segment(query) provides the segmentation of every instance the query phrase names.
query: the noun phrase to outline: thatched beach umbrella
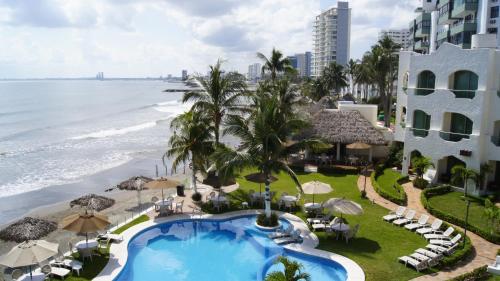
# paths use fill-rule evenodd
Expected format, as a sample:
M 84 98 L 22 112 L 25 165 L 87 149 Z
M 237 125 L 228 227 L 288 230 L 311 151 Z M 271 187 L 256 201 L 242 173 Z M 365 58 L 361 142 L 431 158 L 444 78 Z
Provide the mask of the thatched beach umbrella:
M 30 240 L 36 240 L 41 238 L 56 230 L 57 228 L 57 223 L 50 221 L 42 219 L 29 217 L 26 217 L 10 225 L 4 229 L 0 231 L 0 239 L 7 241 L 14 241 L 18 243 L 23 242 Z
M 137 188 L 137 186 L 136 181 L 139 179 L 144 182 L 146 183 L 152 181 L 153 181 L 153 179 L 148 177 L 143 176 L 140 176 L 136 177 L 132 177 L 122 182 L 117 185 L 118 189 L 123 190 L 136 190 Z
M 274 182 L 278 180 L 277 178 L 271 175 L 270 174 L 268 178 L 265 173 L 255 173 L 247 175 L 246 174 L 245 179 L 248 181 L 256 183 L 259 183 L 259 191 L 261 194 L 261 184 L 266 182 L 267 179 L 269 182 L 270 183 Z
M 180 182 L 172 180 L 165 178 L 159 178 L 161 179 L 154 180 L 149 182 L 144 185 L 145 188 L 152 189 L 161 189 L 162 191 L 162 201 L 164 201 L 164 189 L 173 188 L 174 188 L 179 185 L 180 185 Z
M 58 253 L 59 244 L 52 243 L 42 240 L 31 240 L 19 244 L 13 248 L 6 254 L 0 257 L 0 264 L 5 266 L 14 268 L 19 267 L 30 266 L 30 276 L 32 280 L 32 273 L 31 266 L 42 262 L 50 258 Z
M 114 205 L 115 204 L 115 200 L 113 199 L 98 195 L 94 194 L 90 194 L 83 196 L 74 200 L 70 202 L 70 207 L 79 206 L 87 208 L 93 210 L 97 211 L 101 211 Z
M 313 181 L 302 184 L 302 189 L 305 194 L 312 194 L 313 196 L 313 205 L 314 203 L 314 198 L 315 194 L 324 194 L 332 192 L 333 190 L 330 184 L 325 183 L 317 181 Z
M 86 241 L 88 244 L 88 233 L 91 233 L 106 229 L 110 223 L 105 215 L 95 212 L 84 211 L 86 212 L 83 214 L 74 214 L 69 216 L 65 218 L 61 221 L 61 228 L 67 230 L 77 233 L 85 233 L 86 237 Z

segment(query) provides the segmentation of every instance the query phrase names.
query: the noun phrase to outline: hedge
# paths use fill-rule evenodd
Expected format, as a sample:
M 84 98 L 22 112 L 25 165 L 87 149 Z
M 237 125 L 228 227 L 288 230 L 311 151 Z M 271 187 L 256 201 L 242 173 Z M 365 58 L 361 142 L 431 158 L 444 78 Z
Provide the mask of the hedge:
M 448 280 L 449 281 L 468 281 L 481 280 L 485 280 L 490 277 L 491 277 L 491 274 L 487 272 L 487 266 L 484 266 L 477 268 L 472 271 L 456 277 Z
M 465 237 L 465 244 L 464 246 L 462 245 L 463 241 L 461 241 L 461 243 L 455 250 L 452 255 L 448 256 L 445 256 L 440 262 L 441 267 L 449 267 L 454 266 L 459 262 L 467 258 L 471 254 L 473 250 L 473 246 L 469 238 L 470 237 Z M 441 227 L 443 230 L 449 227 L 450 225 L 446 223 L 443 223 L 442 227 Z M 459 230 L 455 229 L 455 233 L 460 233 L 463 237 L 465 236 L 463 232 Z
M 407 201 L 407 197 L 403 187 L 402 188 L 401 183 L 406 181 L 408 177 L 402 177 L 397 180 L 395 184 L 395 186 L 401 196 L 397 197 L 392 194 L 387 193 L 384 189 L 382 189 L 376 180 L 376 172 L 374 171 L 371 175 L 371 179 L 372 185 L 377 193 L 384 198 L 399 205 L 406 205 Z
M 440 187 L 428 188 L 422 191 L 421 196 L 421 201 L 422 205 L 426 208 L 429 213 L 443 220 L 453 224 L 461 227 L 465 227 L 465 221 L 450 214 L 443 212 L 432 207 L 428 200 L 430 198 L 439 195 L 445 194 L 451 192 L 452 190 L 451 186 L 438 186 Z M 500 235 L 495 233 L 492 234 L 488 231 L 475 226 L 468 223 L 467 228 L 468 230 L 475 233 L 480 236 L 489 241 L 496 244 L 500 244 Z

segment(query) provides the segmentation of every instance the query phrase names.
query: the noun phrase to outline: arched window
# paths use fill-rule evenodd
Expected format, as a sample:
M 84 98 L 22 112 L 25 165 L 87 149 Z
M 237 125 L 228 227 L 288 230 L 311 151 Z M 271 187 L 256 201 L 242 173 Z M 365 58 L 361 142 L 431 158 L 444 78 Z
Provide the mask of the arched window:
M 435 74 L 432 72 L 427 70 L 422 72 L 418 75 L 416 94 L 417 95 L 425 96 L 434 92 L 435 88 Z
M 458 71 L 453 74 L 453 84 L 451 88 L 457 99 L 458 98 L 467 98 L 471 99 L 475 97 L 475 93 L 478 88 L 478 75 L 473 72 L 463 70 L 465 71 Z
M 420 110 L 415 110 L 413 116 L 413 123 L 412 127 L 413 135 L 419 137 L 426 137 L 430 128 L 430 126 L 431 116 L 426 114 L 424 111 Z
M 463 139 L 469 139 L 472 133 L 473 125 L 473 121 L 463 114 L 446 112 L 444 115 L 443 131 L 440 134 L 441 138 L 445 140 L 450 141 L 457 142 Z

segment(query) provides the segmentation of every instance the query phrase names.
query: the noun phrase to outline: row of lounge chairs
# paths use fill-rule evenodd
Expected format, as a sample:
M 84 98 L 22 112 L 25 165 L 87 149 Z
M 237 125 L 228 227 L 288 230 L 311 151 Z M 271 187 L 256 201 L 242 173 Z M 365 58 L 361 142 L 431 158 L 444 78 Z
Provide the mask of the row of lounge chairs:
M 395 225 L 404 227 L 410 231 L 414 231 L 424 237 L 430 243 L 424 248 L 420 248 L 410 255 L 400 257 L 398 260 L 406 265 L 410 265 L 418 271 L 424 270 L 437 265 L 444 255 L 449 255 L 453 253 L 462 238 L 462 234 L 456 234 L 452 239 L 451 235 L 456 231 L 453 227 L 449 227 L 444 231 L 441 230 L 441 226 L 443 225 L 443 221 L 439 219 L 435 219 L 432 224 L 428 225 L 429 215 L 425 214 L 421 215 L 418 220 L 415 220 L 416 213 L 415 210 L 407 210 L 407 207 L 400 206 L 396 210 L 383 217 L 385 221 L 393 223 Z
M 293 226 L 291 225 L 285 229 L 280 229 L 268 235 L 269 238 L 273 239 L 274 242 L 279 245 L 284 245 L 294 243 L 301 243 L 303 240 L 301 236 L 301 231 L 297 229 L 298 230 L 294 230 Z

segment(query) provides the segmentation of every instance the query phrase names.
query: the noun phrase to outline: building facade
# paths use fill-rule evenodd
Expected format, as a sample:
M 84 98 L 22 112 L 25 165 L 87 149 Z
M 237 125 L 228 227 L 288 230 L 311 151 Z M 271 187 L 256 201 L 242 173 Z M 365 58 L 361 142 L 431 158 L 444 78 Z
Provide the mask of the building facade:
M 247 79 L 250 81 L 256 82 L 257 81 L 261 78 L 262 69 L 262 65 L 259 63 L 255 63 L 248 66 Z
M 500 22 L 499 15 L 499 11 L 500 1 L 496 0 L 423 0 L 422 6 L 416 10 L 416 17 L 409 23 L 411 50 L 421 53 L 428 53 L 433 51 L 440 47 L 443 43 L 448 42 L 467 49 L 471 47 L 471 41 L 472 35 L 480 33 L 497 34 Z M 500 42 L 497 41 L 497 46 L 500 46 Z
M 379 37 L 378 35 L 379 40 L 382 39 L 387 36 L 388 37 L 397 44 L 400 45 L 402 50 L 407 50 L 410 46 L 410 31 L 407 29 L 391 29 L 387 30 L 383 30 L 379 32 Z
M 412 156 L 421 155 L 431 158 L 434 165 L 429 177 L 432 182 L 449 182 L 451 178 L 451 169 L 456 165 L 460 164 L 480 172 L 482 164 L 489 164 L 494 171 L 488 174 L 484 186 L 472 191 L 477 194 L 483 193 L 489 188 L 498 190 L 500 183 L 500 109 L 500 56 L 500 52 L 491 41 L 488 49 L 481 43 L 479 34 L 472 37 L 472 49 L 463 49 L 459 46 L 444 42 L 437 51 L 426 55 L 410 52 L 400 52 L 395 140 L 404 142 L 403 174 L 407 174 L 411 163 Z M 485 36 L 491 38 L 496 36 Z
M 186 81 L 188 78 L 188 71 L 186 70 L 182 70 L 182 74 L 181 74 L 182 76 L 181 77 L 182 81 Z
M 299 76 L 302 77 L 310 77 L 311 75 L 311 63 L 312 56 L 311 52 L 306 52 L 305 53 L 301 53 L 295 54 L 294 56 L 290 56 L 286 57 L 288 58 L 290 62 L 292 67 L 296 69 Z
M 313 44 L 312 67 L 312 76 L 320 76 L 324 68 L 332 62 L 336 62 L 342 65 L 346 65 L 350 57 L 350 40 L 351 10 L 349 7 L 348 2 L 337 1 L 337 6 L 329 9 L 316 16 L 313 28 Z

